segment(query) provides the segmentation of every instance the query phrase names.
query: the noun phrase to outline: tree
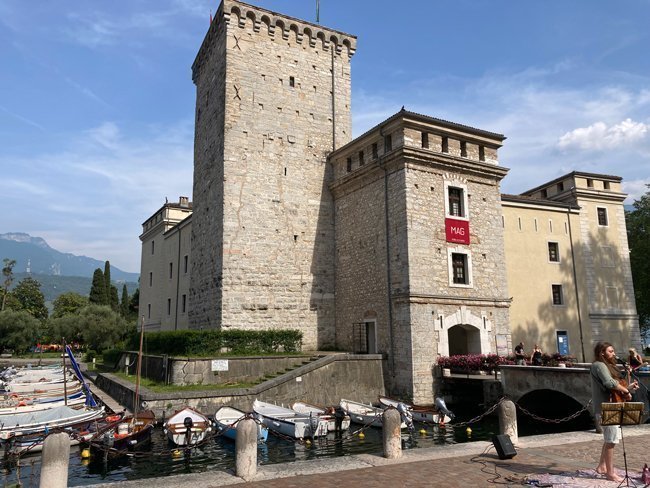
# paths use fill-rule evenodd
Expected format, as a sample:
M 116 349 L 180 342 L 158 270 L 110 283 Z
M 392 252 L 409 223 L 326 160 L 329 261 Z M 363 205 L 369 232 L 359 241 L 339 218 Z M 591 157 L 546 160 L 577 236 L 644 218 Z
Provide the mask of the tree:
M 130 313 L 131 314 L 135 315 L 137 319 L 139 308 L 139 288 L 137 288 L 134 293 L 131 297 L 129 305 L 129 309 Z
M 3 260 L 4 266 L 2 272 L 4 278 L 3 287 L 3 293 L 2 304 L 0 308 L 2 312 L 5 308 L 6 300 L 9 289 L 13 281 L 13 269 L 17 261 L 6 258 Z
M 59 318 L 66 315 L 75 314 L 82 308 L 88 305 L 89 301 L 88 298 L 74 292 L 67 292 L 60 295 L 54 300 L 52 318 Z
M 93 277 L 91 288 L 89 296 L 89 302 L 92 304 L 103 305 L 108 303 L 107 296 L 107 292 L 105 284 L 104 276 L 101 269 L 97 268 L 94 272 Z
M 107 306 L 89 305 L 80 311 L 79 315 L 76 317 L 79 322 L 82 337 L 84 342 L 88 348 L 100 352 L 109 348 L 115 347 L 124 337 L 128 333 L 129 329 L 127 322 L 117 313 Z
M 40 320 L 46 320 L 48 316 L 48 310 L 45 304 L 44 296 L 40 289 L 40 283 L 36 280 L 30 277 L 26 277 L 18 283 L 12 293 L 15 298 L 21 303 L 21 309 L 26 311 L 34 317 Z
M 626 213 L 626 219 L 629 245 L 630 249 L 630 258 L 637 310 L 642 335 L 646 336 L 650 331 L 650 261 L 648 257 L 650 253 L 650 190 L 633 204 L 634 210 Z M 650 185 L 646 186 L 650 189 Z
M 122 293 L 120 305 L 120 313 L 122 317 L 127 318 L 129 314 L 129 301 L 128 290 L 126 284 L 124 284 L 122 289 Z
M 32 345 L 34 345 L 41 334 L 42 323 L 25 310 L 6 310 L 0 312 L 0 350 L 10 349 L 17 353 L 22 353 L 27 352 Z
M 105 304 L 110 306 L 114 311 L 118 311 L 119 305 L 119 301 L 118 297 L 117 288 L 111 284 L 111 270 L 110 261 L 105 261 L 104 274 L 105 288 L 107 291 L 107 300 Z

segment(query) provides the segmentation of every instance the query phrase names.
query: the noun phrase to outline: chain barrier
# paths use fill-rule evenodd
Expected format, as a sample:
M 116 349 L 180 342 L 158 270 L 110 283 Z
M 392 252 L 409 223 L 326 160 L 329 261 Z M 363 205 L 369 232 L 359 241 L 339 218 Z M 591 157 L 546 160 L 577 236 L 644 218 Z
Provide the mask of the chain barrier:
M 531 412 L 519 404 L 515 402 L 516 407 L 520 410 L 525 414 L 536 420 L 541 422 L 558 424 L 572 420 L 576 418 L 588 409 L 592 403 L 592 400 L 590 399 L 587 404 L 582 407 L 581 409 L 570 415 L 560 419 L 547 419 L 539 416 Z

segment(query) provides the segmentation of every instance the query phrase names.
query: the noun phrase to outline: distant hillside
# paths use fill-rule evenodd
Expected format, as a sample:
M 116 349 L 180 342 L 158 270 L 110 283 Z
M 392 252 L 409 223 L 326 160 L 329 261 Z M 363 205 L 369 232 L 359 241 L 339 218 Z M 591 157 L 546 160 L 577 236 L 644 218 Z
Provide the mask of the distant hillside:
M 28 265 L 32 274 L 68 277 L 85 277 L 92 278 L 95 269 L 99 268 L 103 270 L 105 262 L 84 256 L 78 256 L 68 253 L 63 253 L 50 247 L 45 240 L 39 237 L 33 237 L 25 233 L 8 233 L 0 235 L 0 264 L 4 258 L 16 260 L 15 273 L 26 272 Z M 137 282 L 139 277 L 138 273 L 125 272 L 111 264 L 111 279 L 116 282 Z
M 75 276 L 61 276 L 37 274 L 32 273 L 31 277 L 36 280 L 41 284 L 41 291 L 45 298 L 46 302 L 51 302 L 60 295 L 67 292 L 74 292 L 87 297 L 89 294 L 92 283 L 92 278 Z M 138 282 L 117 283 L 113 281 L 118 290 L 118 296 L 121 300 L 122 292 L 122 286 L 126 283 L 129 296 L 132 296 L 135 291 L 138 287 Z M 11 288 L 13 289 L 19 282 L 27 276 L 27 273 L 14 273 L 14 281 Z

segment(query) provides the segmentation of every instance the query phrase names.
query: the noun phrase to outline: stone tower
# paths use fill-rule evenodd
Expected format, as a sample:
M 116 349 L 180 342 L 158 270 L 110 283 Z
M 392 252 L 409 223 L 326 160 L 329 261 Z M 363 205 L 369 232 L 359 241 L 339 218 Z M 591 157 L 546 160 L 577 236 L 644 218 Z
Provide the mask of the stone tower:
M 305 349 L 335 345 L 334 264 L 334 211 L 328 184 L 332 178 L 332 169 L 326 159 L 328 154 L 351 139 L 350 94 L 350 60 L 355 51 L 356 37 L 232 0 L 223 0 L 193 64 L 193 80 L 197 88 L 196 103 L 190 299 L 189 321 L 192 328 L 236 327 L 241 329 L 298 327 L 303 333 Z

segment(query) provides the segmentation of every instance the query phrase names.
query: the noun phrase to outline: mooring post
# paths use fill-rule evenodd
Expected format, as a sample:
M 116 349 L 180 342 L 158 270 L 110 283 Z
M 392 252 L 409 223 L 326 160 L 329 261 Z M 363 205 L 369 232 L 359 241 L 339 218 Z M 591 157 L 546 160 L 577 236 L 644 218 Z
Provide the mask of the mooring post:
M 67 433 L 60 433 L 50 435 L 45 439 L 42 452 L 42 462 L 39 488 L 66 488 L 68 485 L 68 469 L 70 453 L 70 439 Z
M 518 440 L 517 417 L 515 404 L 510 400 L 503 400 L 499 405 L 498 411 L 499 421 L 499 428 L 500 434 L 508 435 L 513 444 L 517 444 Z
M 236 449 L 236 475 L 246 481 L 250 481 L 257 475 L 257 424 L 255 420 L 251 418 L 244 418 L 238 422 L 236 429 L 236 441 L 235 445 Z
M 383 427 L 382 431 L 383 437 L 383 443 L 384 457 L 390 459 L 397 459 L 402 456 L 401 433 L 401 416 L 397 409 L 393 408 L 388 408 L 382 413 L 383 423 Z

